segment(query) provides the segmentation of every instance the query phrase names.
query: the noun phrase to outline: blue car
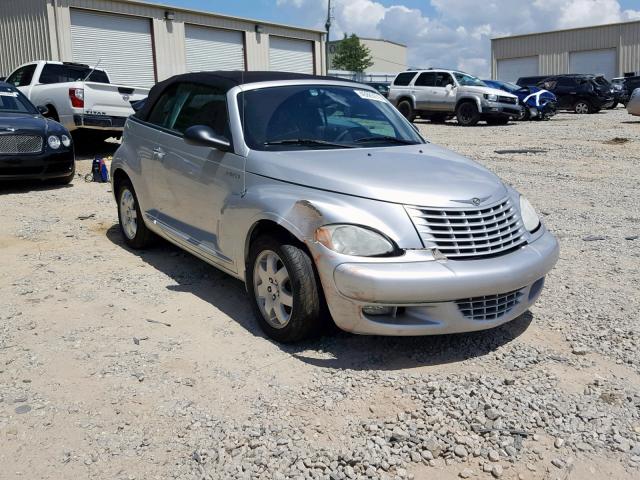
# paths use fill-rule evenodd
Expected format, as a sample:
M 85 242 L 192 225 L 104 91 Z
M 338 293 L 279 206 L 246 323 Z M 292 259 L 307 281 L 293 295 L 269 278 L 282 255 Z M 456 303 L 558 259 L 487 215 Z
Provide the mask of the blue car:
M 494 80 L 482 80 L 487 86 L 505 91 L 515 95 L 519 98 L 519 103 L 523 108 L 523 112 L 519 120 L 528 120 L 533 119 L 542 120 L 546 120 L 556 114 L 557 108 L 557 99 L 555 95 L 548 91 L 534 86 L 522 87 L 513 83 Z

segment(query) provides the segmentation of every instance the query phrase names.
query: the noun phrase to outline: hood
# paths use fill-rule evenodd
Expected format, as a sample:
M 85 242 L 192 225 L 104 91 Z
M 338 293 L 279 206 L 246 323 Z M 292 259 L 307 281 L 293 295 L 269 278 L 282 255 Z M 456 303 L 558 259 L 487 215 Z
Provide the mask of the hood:
M 373 148 L 300 150 L 275 152 L 251 151 L 247 160 L 247 171 L 274 179 L 314 188 L 383 201 L 420 206 L 449 207 L 460 207 L 464 205 L 451 200 L 468 200 L 476 197 L 497 200 L 506 196 L 507 189 L 498 177 L 478 164 L 446 149 L 430 144 Z
M 41 116 L 37 115 L 6 113 L 0 113 L 0 134 L 10 132 L 12 131 L 8 129 L 15 129 L 15 133 L 26 132 L 35 132 L 39 134 L 44 134 L 48 128 L 48 120 Z
M 497 95 L 517 98 L 516 96 L 510 93 L 503 90 L 490 87 L 486 86 L 485 87 L 477 86 L 461 86 L 462 91 L 475 93 L 482 94 L 493 94 Z

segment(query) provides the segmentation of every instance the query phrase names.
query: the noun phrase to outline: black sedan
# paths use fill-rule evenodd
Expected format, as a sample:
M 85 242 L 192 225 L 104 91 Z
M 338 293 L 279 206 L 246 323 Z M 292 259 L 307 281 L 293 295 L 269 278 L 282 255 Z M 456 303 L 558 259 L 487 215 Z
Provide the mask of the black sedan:
M 36 107 L 18 90 L 12 85 L 0 81 L 0 180 L 31 179 L 43 180 L 52 179 L 57 183 L 68 183 L 73 179 L 75 172 L 74 150 L 71 135 L 62 125 L 42 115 L 47 112 L 45 107 Z

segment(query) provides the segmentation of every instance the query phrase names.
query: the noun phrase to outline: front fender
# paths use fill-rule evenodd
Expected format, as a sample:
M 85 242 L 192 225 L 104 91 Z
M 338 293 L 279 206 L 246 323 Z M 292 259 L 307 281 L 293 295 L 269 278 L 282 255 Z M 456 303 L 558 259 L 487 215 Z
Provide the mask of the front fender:
M 463 101 L 473 101 L 477 106 L 479 112 L 482 112 L 482 103 L 480 99 L 480 98 L 473 96 L 469 95 L 465 95 L 457 99 L 456 107 L 456 111 L 458 107 Z
M 226 210 L 224 216 L 224 235 L 228 241 L 236 246 L 234 254 L 237 265 L 244 265 L 246 252 L 251 233 L 259 221 L 268 220 L 279 225 L 288 231 L 301 242 L 308 244 L 314 242 L 314 233 L 318 227 L 329 224 L 344 223 L 363 225 L 381 232 L 396 243 L 400 249 L 422 249 L 423 245 L 408 215 L 402 205 L 346 195 L 283 182 L 248 173 L 246 193 L 238 204 Z

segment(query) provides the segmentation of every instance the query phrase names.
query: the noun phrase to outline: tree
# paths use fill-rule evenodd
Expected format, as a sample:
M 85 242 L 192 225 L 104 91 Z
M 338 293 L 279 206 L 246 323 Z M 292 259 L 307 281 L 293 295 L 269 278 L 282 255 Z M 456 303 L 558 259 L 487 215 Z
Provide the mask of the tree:
M 372 65 L 373 63 L 369 48 L 362 44 L 355 33 L 348 37 L 345 33 L 344 39 L 337 44 L 336 51 L 332 61 L 332 68 L 356 72 L 362 72 Z

